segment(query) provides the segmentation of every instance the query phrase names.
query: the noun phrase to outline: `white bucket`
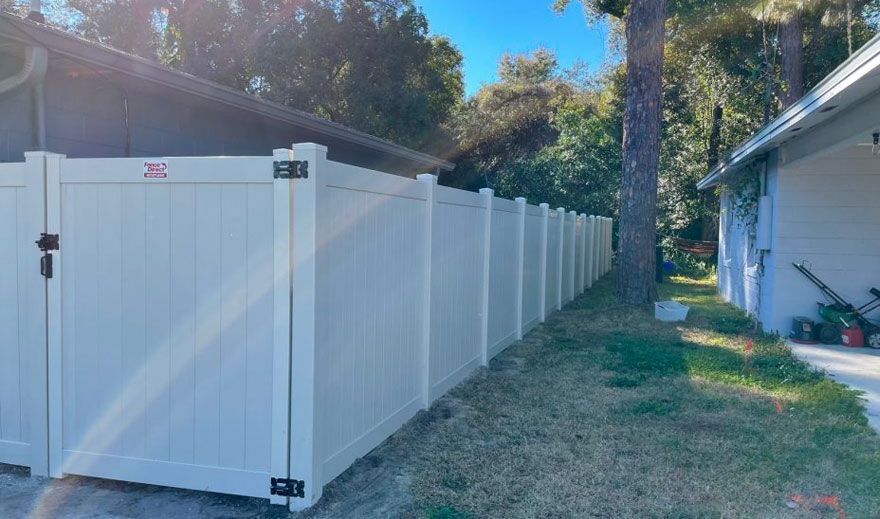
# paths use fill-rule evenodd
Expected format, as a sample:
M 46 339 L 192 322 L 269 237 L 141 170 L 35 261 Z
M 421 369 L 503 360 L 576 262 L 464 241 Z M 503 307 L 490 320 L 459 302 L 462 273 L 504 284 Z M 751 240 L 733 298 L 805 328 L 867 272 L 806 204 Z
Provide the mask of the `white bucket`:
M 689 311 L 689 307 L 675 301 L 664 301 L 655 303 L 655 319 L 666 322 L 671 322 L 684 321 Z

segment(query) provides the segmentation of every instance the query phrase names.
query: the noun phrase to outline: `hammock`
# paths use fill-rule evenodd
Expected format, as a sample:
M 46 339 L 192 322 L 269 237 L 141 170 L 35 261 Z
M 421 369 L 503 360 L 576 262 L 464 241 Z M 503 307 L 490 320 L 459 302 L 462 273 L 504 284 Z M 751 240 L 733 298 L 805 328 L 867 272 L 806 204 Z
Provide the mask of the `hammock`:
M 717 253 L 718 247 L 718 241 L 705 241 L 689 240 L 677 237 L 673 237 L 672 240 L 676 249 L 702 258 L 707 258 Z

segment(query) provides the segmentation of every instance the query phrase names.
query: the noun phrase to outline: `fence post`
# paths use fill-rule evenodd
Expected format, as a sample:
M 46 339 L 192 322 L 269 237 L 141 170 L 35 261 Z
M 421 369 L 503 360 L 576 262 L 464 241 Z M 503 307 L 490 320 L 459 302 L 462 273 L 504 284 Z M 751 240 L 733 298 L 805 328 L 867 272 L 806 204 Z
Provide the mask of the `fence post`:
M 604 273 L 608 273 L 610 269 L 610 245 L 609 241 L 610 219 L 606 217 L 602 220 L 604 220 L 604 231 L 603 236 L 604 240 L 603 244 L 604 258 Z
M 579 292 L 581 293 L 585 292 L 587 284 L 586 274 L 587 258 L 587 248 L 586 243 L 588 227 L 588 221 L 585 214 L 581 212 L 580 217 L 581 224 L 580 233 L 580 252 L 582 260 L 580 267 L 580 279 Z
M 612 267 L 613 251 L 613 218 L 608 218 L 608 242 L 607 246 L 608 252 L 608 257 L 607 268 L 610 273 Z
M 494 190 L 487 188 L 483 188 L 478 191 L 483 196 L 485 209 L 484 218 L 484 239 L 482 293 L 481 328 L 481 364 L 484 366 L 488 365 L 488 332 L 490 284 L 491 246 L 491 229 L 493 206 Z
M 291 335 L 290 432 L 290 466 L 291 478 L 305 480 L 305 498 L 290 498 L 290 510 L 301 510 L 314 504 L 321 497 L 323 484 L 319 446 L 320 438 L 318 416 L 320 411 L 317 407 L 316 337 L 317 255 L 318 238 L 317 223 L 319 216 L 319 195 L 322 189 L 321 175 L 327 168 L 327 147 L 312 143 L 293 145 L 293 159 L 308 162 L 309 177 L 290 180 L 291 200 L 291 297 Z
M 291 213 L 292 181 L 276 179 L 273 183 L 273 330 L 274 352 L 280 353 L 282 358 L 273 363 L 273 394 L 283 394 L 289 390 L 290 345 L 291 289 Z M 288 452 L 290 417 L 287 409 L 279 409 L 272 405 L 272 430 L 270 473 L 274 476 L 289 477 L 290 470 Z M 273 154 L 273 161 L 292 161 L 292 149 L 274 149 Z M 272 495 L 269 500 L 273 504 L 287 504 L 287 498 Z M 281 439 L 274 437 L 275 433 L 283 435 Z
M 434 196 L 438 178 L 432 174 L 418 174 L 417 179 L 425 185 L 426 193 L 426 203 L 424 237 L 425 235 L 425 263 L 424 270 L 425 274 L 422 318 L 423 322 L 422 345 L 422 404 L 424 409 L 430 407 L 432 401 L 431 388 L 430 364 L 431 358 L 431 332 L 432 264 Z
M 600 241 L 599 239 L 601 231 L 600 224 L 600 218 L 596 216 L 590 216 L 593 226 L 593 238 L 592 242 L 593 246 L 593 269 L 592 276 L 595 283 L 600 277 L 599 271 L 601 258 L 600 251 Z
M 571 251 L 570 256 L 571 260 L 570 273 L 570 282 L 567 288 L 571 300 L 573 300 L 577 294 L 576 289 L 577 278 L 576 275 L 577 251 L 577 215 L 576 211 L 572 210 L 568 213 L 572 223 L 570 233 Z
M 48 368 L 47 328 L 46 324 L 47 284 L 38 267 L 42 253 L 30 242 L 27 251 L 28 264 L 26 286 L 27 310 L 24 314 L 27 320 L 23 341 L 29 346 L 26 350 L 28 371 L 21 374 L 21 384 L 28 384 L 29 400 L 24 404 L 29 407 L 22 417 L 29 420 L 30 449 L 28 460 L 31 476 L 51 476 L 48 412 L 49 399 L 47 374 Z M 26 218 L 27 223 L 26 232 L 31 241 L 40 237 L 40 233 L 47 232 L 45 199 L 46 181 L 46 161 L 49 154 L 45 152 L 25 152 L 25 187 L 27 210 L 26 215 L 18 214 L 19 218 Z M 25 274 L 19 272 L 19 279 Z
M 549 218 L 549 204 L 542 202 L 539 206 L 541 210 L 541 226 L 539 271 L 540 287 L 539 310 L 541 323 L 545 322 L 547 314 L 546 302 L 547 286 L 547 266 L 548 244 Z
M 607 275 L 608 271 L 608 218 L 602 217 L 602 273 Z
M 523 197 L 516 197 L 515 201 L 517 205 L 518 215 L 517 262 L 518 260 L 517 271 L 516 306 L 517 310 L 516 319 L 516 340 L 521 340 L 523 336 L 523 303 L 524 297 L 523 293 L 524 279 L 525 243 L 526 199 Z
M 558 218 L 560 223 L 559 227 L 558 254 L 558 260 L 557 279 L 553 281 L 557 284 L 557 294 L 556 309 L 561 311 L 562 305 L 562 300 L 564 256 L 565 226 L 566 213 L 564 207 L 558 207 L 557 212 Z
M 63 440 L 62 431 L 63 427 L 62 414 L 63 401 L 62 372 L 62 295 L 61 291 L 63 271 L 64 237 L 62 230 L 61 203 L 61 174 L 62 162 L 67 156 L 52 153 L 45 154 L 45 225 L 47 234 L 59 234 L 59 249 L 52 253 L 55 265 L 53 278 L 46 280 L 47 356 L 46 369 L 48 404 L 48 445 L 49 477 L 63 478 Z
M 593 242 L 593 233 L 595 232 L 596 220 L 591 216 L 585 216 L 587 224 L 587 236 L 585 240 L 585 245 L 587 248 L 586 265 L 584 265 L 584 280 L 587 284 L 587 288 L 593 288 L 593 265 L 595 264 L 596 248 Z
M 602 236 L 601 234 L 602 245 L 601 249 L 602 253 L 602 262 L 601 266 L 603 275 L 607 273 L 607 218 L 602 217 Z
M 597 217 L 598 232 L 597 237 L 598 265 L 597 274 L 597 278 L 604 276 L 604 260 L 605 256 L 604 251 L 604 218 L 600 216 L 601 217 Z

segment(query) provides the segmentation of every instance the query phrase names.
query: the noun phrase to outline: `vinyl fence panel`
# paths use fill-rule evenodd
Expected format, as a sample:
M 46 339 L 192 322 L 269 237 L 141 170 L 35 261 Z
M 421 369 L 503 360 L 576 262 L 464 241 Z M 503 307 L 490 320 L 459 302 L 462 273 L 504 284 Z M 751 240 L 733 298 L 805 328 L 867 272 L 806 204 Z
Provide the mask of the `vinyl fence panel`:
M 0 266 L 0 359 L 0 462 L 21 465 L 30 465 L 30 446 L 28 396 L 28 341 L 27 337 L 28 315 L 28 288 L 18 281 L 28 268 L 34 269 L 35 263 L 28 264 L 29 252 L 34 249 L 33 236 L 28 228 L 28 204 L 25 180 L 26 168 L 24 163 L 16 164 L 0 164 Z
M 561 274 L 560 261 L 561 263 L 561 238 L 562 234 L 560 230 L 563 224 L 562 213 L 556 210 L 551 210 L 549 214 L 546 261 L 547 266 L 546 271 L 546 281 L 545 304 L 548 312 L 559 308 L 560 286 L 559 278 Z
M 491 231 L 489 297 L 488 350 L 489 358 L 493 357 L 516 339 L 518 331 L 516 327 L 517 307 L 517 290 L 519 242 L 519 209 L 516 202 L 496 197 L 493 201 Z
M 444 393 L 463 379 L 479 364 L 481 353 L 481 327 L 484 239 L 484 228 L 481 224 L 484 211 L 484 198 L 480 195 L 437 185 L 435 196 L 433 239 L 431 316 L 431 399 Z
M 540 207 L 527 204 L 526 209 L 524 230 L 523 309 L 523 324 L 524 332 L 531 330 L 542 320 L 541 309 L 541 300 L 543 296 L 542 274 L 543 236 L 543 227 L 544 219 Z
M 317 229 L 316 356 L 317 406 L 322 409 L 319 427 L 323 481 L 330 481 L 413 415 L 421 406 L 421 361 L 420 339 L 424 322 L 420 304 L 424 288 L 424 221 L 427 208 L 423 185 L 418 182 L 326 160 L 324 171 L 318 171 Z

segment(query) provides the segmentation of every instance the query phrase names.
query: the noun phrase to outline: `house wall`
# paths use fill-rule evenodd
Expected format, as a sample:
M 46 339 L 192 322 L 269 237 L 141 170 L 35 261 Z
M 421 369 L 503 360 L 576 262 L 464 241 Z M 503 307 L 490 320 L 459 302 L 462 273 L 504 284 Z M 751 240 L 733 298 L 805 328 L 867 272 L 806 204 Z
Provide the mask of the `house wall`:
M 0 96 L 0 162 L 23 161 L 23 151 L 32 149 L 33 133 L 31 111 L 31 94 L 26 89 Z M 18 55 L 0 50 L 0 78 L 5 78 L 17 73 L 21 68 L 23 60 Z
M 819 319 L 815 302 L 823 300 L 820 291 L 791 266 L 792 262 L 809 261 L 815 274 L 846 299 L 858 306 L 871 298 L 868 287 L 880 287 L 880 158 L 872 156 L 870 147 L 855 146 L 817 159 L 807 160 L 790 166 L 779 165 L 778 190 L 775 195 L 772 249 L 765 262 L 766 302 L 762 311 L 765 330 L 787 334 L 793 316 L 804 315 Z
M 72 158 L 176 156 L 263 156 L 278 148 L 287 148 L 294 142 L 314 142 L 330 147 L 330 159 L 408 176 L 425 171 L 402 159 L 298 126 L 143 80 L 88 65 L 50 53 L 50 63 L 45 82 L 47 141 L 48 151 L 65 154 Z M 36 149 L 32 121 L 33 104 L 31 91 L 26 90 L 0 97 L 0 162 L 22 162 L 24 152 Z M 0 60 L 0 78 L 16 73 L 21 63 L 3 63 L 10 60 Z M 126 132 L 126 100 L 128 105 L 128 132 Z
M 742 218 L 736 214 L 735 194 L 723 187 L 721 198 L 719 233 L 718 276 L 718 285 L 719 293 L 724 300 L 744 310 L 757 318 L 761 319 L 762 298 L 761 273 L 761 253 L 754 249 L 755 233 L 755 224 L 748 217 Z M 766 178 L 762 175 L 761 182 L 765 187 L 767 193 L 771 194 L 775 190 L 777 169 L 777 154 L 773 152 L 766 157 Z

